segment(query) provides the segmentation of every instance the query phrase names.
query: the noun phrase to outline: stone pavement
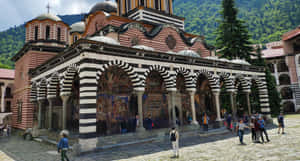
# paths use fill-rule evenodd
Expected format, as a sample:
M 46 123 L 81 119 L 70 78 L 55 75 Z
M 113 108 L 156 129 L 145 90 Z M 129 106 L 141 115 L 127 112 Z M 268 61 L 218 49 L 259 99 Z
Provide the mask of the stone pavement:
M 111 149 L 100 152 L 88 154 L 78 157 L 71 156 L 71 161 L 107 161 L 111 160 L 134 161 L 166 161 L 170 160 L 195 161 L 201 160 L 224 161 L 244 161 L 249 160 L 254 161 L 258 160 L 267 161 L 293 161 L 300 160 L 300 114 L 296 117 L 286 119 L 286 135 L 277 134 L 277 128 L 268 130 L 271 142 L 266 144 L 257 144 L 251 143 L 250 136 L 249 134 L 245 135 L 245 142 L 248 144 L 244 146 L 239 145 L 238 137 L 231 133 L 227 133 L 222 135 L 217 135 L 204 137 L 202 136 L 196 136 L 180 140 L 180 159 L 171 159 L 172 153 L 169 141 L 161 142 L 155 142 Z M 25 141 L 18 137 L 14 136 L 9 139 L 4 138 L 0 138 L 0 151 L 2 151 L 15 160 L 20 161 L 59 161 L 59 157 L 54 146 L 32 141 Z

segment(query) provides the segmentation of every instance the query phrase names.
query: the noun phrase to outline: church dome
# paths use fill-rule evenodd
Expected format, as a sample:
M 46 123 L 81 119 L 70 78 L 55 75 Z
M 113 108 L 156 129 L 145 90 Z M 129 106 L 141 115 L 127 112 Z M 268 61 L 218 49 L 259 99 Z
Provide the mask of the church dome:
M 103 11 L 108 13 L 115 12 L 116 14 L 117 10 L 117 3 L 110 1 L 103 1 L 105 2 L 100 2 L 93 6 L 89 13 L 90 14 L 94 13 L 98 11 Z
M 102 36 L 94 36 L 87 39 L 91 40 L 101 42 L 113 45 L 120 45 L 120 43 L 114 39 L 110 37 Z
M 55 21 L 62 21 L 58 16 L 50 14 L 51 13 L 45 13 L 47 14 L 42 14 L 36 17 L 35 20 L 44 20 L 49 19 Z
M 200 55 L 194 51 L 192 50 L 181 50 L 183 51 L 179 51 L 178 54 L 179 55 L 187 56 L 194 57 L 200 57 Z
M 155 51 L 155 49 L 154 48 L 143 45 L 134 45 L 136 46 L 132 46 L 132 48 L 146 50 L 151 51 Z
M 85 30 L 85 24 L 82 20 L 81 22 L 77 22 L 73 24 L 70 26 L 71 28 L 70 32 L 72 33 L 75 32 L 83 33 Z

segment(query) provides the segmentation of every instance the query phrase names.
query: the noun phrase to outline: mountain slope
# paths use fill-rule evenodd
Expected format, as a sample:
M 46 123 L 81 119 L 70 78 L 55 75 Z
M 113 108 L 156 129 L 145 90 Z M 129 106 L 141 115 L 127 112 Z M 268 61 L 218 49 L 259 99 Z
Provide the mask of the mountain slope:
M 247 23 L 249 27 L 249 33 L 251 34 L 254 43 L 266 43 L 272 41 L 277 41 L 281 39 L 280 36 L 284 33 L 300 25 L 300 0 L 236 0 L 236 4 L 239 10 L 239 17 Z M 219 10 L 220 10 L 222 0 L 174 0 L 174 10 L 175 14 L 186 18 L 185 22 L 186 22 L 185 28 L 187 32 L 203 35 L 206 37 L 208 43 L 214 44 L 215 36 L 215 31 L 218 25 L 218 21 L 220 18 Z M 11 67 L 13 67 L 13 62 L 9 61 L 11 57 L 20 50 L 24 43 L 25 33 L 24 25 L 22 25 L 0 32 L 0 68 L 2 63 Z M 60 16 L 66 23 L 70 25 L 83 19 L 84 15 L 66 15 L 64 16 Z

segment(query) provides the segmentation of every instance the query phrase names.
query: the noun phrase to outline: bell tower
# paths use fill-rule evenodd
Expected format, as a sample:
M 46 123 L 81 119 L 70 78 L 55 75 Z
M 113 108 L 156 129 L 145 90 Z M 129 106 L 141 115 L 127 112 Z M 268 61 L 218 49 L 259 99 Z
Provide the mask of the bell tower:
M 184 29 L 184 18 L 173 15 L 173 0 L 117 0 L 118 8 L 118 15 L 121 16 L 127 17 L 134 20 L 148 22 L 146 23 L 157 24 L 172 24 L 181 29 Z

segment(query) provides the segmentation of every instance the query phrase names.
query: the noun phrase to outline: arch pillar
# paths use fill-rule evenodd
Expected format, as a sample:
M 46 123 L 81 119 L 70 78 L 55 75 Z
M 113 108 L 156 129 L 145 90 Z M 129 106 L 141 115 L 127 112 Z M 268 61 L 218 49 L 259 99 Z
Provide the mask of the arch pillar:
M 169 101 L 170 103 L 172 114 L 172 126 L 176 127 L 177 126 L 176 121 L 176 116 L 175 101 L 176 93 L 177 89 L 175 88 L 171 88 L 167 89 L 167 90 L 170 95 L 169 99 L 171 100 Z
M 137 129 L 138 132 L 142 132 L 146 130 L 145 129 L 143 126 L 143 104 L 142 100 L 143 102 L 142 98 L 145 91 L 145 89 L 134 89 L 134 91 L 137 95 L 138 99 L 138 113 L 139 119 L 138 121 L 139 125 Z
M 251 90 L 248 90 L 244 91 L 244 92 L 246 96 L 247 103 L 247 107 L 249 116 L 251 116 L 252 112 L 251 113 L 252 110 L 251 109 L 250 96 Z
M 217 120 L 215 121 L 219 121 L 223 120 L 221 119 L 220 104 L 220 98 L 219 100 L 220 94 L 220 89 L 214 89 L 216 90 L 212 90 L 212 92 L 215 98 L 215 103 L 217 115 Z
M 228 91 L 230 95 L 230 101 L 232 112 L 233 118 L 236 119 L 237 110 L 236 107 L 236 101 L 237 91 L 235 90 L 232 90 Z
M 196 91 L 196 89 L 194 88 L 192 89 L 188 89 L 190 96 L 191 105 L 192 113 L 192 124 L 197 125 L 199 124 L 196 118 L 196 114 L 195 103 L 195 96 L 194 98 Z
M 63 103 L 62 114 L 62 129 L 65 130 L 66 130 L 67 126 L 67 104 L 70 97 L 70 95 L 62 95 L 61 98 Z
M 48 115 L 48 130 L 52 130 L 52 120 L 53 106 L 53 102 L 55 99 L 55 97 L 51 97 L 49 98 L 48 99 L 49 104 Z

